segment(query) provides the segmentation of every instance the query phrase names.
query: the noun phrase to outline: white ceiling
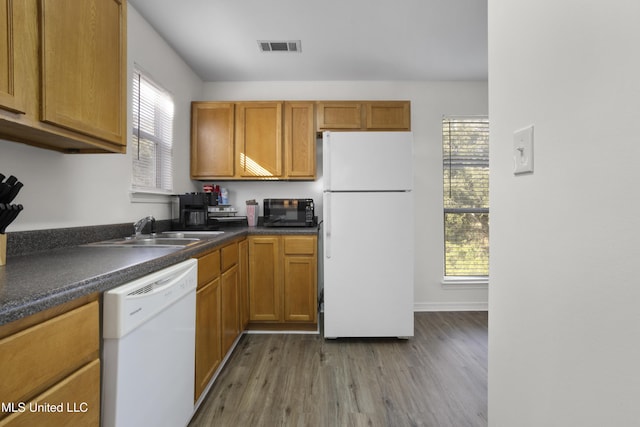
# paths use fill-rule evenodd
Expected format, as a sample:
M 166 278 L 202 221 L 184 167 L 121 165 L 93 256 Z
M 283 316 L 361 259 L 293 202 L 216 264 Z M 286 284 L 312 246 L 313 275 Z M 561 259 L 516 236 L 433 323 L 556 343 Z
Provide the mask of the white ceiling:
M 487 80 L 487 0 L 178 0 L 129 0 L 130 4 L 156 29 L 204 81 L 415 80 Z M 301 53 L 262 53 L 258 48 L 257 40 L 301 40 Z

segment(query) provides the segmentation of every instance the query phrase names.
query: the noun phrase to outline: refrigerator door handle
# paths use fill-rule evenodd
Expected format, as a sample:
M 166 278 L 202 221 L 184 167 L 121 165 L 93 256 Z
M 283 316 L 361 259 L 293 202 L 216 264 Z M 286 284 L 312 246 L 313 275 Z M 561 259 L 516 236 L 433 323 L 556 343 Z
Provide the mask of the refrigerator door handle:
M 331 170 L 330 141 L 330 137 L 331 133 L 328 131 L 323 132 L 323 170 L 323 186 L 325 191 L 329 191 L 331 188 Z
M 325 234 L 324 245 L 325 253 L 325 257 L 330 260 L 331 256 L 331 197 L 331 193 L 325 193 L 325 198 L 324 202 L 325 204 L 325 208 L 326 218 L 324 218 Z

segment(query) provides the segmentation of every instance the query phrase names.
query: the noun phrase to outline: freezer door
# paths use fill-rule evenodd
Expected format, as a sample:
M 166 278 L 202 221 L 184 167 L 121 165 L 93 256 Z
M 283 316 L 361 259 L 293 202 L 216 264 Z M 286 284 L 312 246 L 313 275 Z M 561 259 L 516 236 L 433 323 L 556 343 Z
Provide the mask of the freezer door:
M 325 191 L 378 191 L 411 190 L 413 186 L 413 137 L 411 132 L 328 132 L 323 133 L 323 185 Z
M 326 338 L 349 337 L 411 337 L 414 333 L 413 310 L 414 272 L 413 201 L 411 192 L 384 193 L 384 202 L 389 202 L 396 212 L 402 212 L 402 217 L 389 224 L 389 214 L 383 210 L 370 208 L 383 204 L 378 193 L 324 193 L 324 333 Z

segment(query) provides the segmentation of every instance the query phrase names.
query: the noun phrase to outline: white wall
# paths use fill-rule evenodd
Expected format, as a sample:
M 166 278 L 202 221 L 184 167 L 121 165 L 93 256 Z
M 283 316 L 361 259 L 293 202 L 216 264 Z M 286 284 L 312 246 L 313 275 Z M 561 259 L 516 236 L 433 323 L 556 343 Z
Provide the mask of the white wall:
M 487 286 L 471 287 L 445 287 L 441 285 L 443 258 L 442 169 L 442 116 L 447 114 L 468 115 L 488 114 L 487 82 L 383 82 L 349 81 L 345 82 L 250 82 L 246 83 L 214 82 L 206 83 L 198 100 L 273 100 L 277 99 L 296 100 L 387 99 L 410 100 L 412 112 L 412 129 L 414 133 L 416 221 L 416 283 L 415 292 L 416 310 L 467 309 L 487 309 Z M 262 199 L 270 197 L 312 197 L 321 206 L 321 182 L 317 181 L 310 183 L 255 182 L 240 182 L 218 183 L 230 190 L 231 201 L 243 212 L 245 200 L 255 198 L 262 204 Z M 389 223 L 402 219 L 402 213 L 390 210 Z M 388 208 L 371 206 L 366 209 Z
M 636 426 L 640 420 L 640 379 L 638 364 L 640 357 L 640 287 L 637 280 L 640 233 L 640 200 L 637 186 L 640 181 L 640 144 L 637 121 L 640 116 L 640 57 L 638 53 L 640 4 L 635 0 L 611 1 L 489 0 L 489 97 L 491 125 L 491 286 L 489 296 L 489 426 Z M 512 173 L 512 132 L 530 124 L 535 124 L 534 175 L 515 177 Z
M 132 203 L 130 198 L 131 164 L 131 154 L 67 155 L 12 142 L 0 140 L 0 172 L 8 176 L 12 174 L 25 184 L 14 203 L 22 203 L 25 209 L 7 231 L 17 231 L 129 222 L 150 214 L 159 219 L 166 219 L 170 215 L 167 203 Z M 174 150 L 176 167 L 174 185 L 176 192 L 193 191 L 194 186 L 189 179 L 190 100 L 197 97 L 203 83 L 168 46 L 130 5 L 128 11 L 128 69 L 127 76 L 131 76 L 134 61 L 151 74 L 154 79 L 173 94 L 176 107 L 176 116 L 174 128 L 175 142 Z M 130 123 L 130 100 L 127 117 Z

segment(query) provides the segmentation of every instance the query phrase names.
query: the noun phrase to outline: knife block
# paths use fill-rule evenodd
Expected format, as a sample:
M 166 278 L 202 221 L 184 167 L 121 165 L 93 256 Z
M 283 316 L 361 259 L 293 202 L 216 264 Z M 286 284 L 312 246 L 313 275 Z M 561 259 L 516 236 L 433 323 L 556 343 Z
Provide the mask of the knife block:
M 0 266 L 2 266 L 6 265 L 6 261 L 7 243 L 7 238 L 6 234 L 0 234 Z

